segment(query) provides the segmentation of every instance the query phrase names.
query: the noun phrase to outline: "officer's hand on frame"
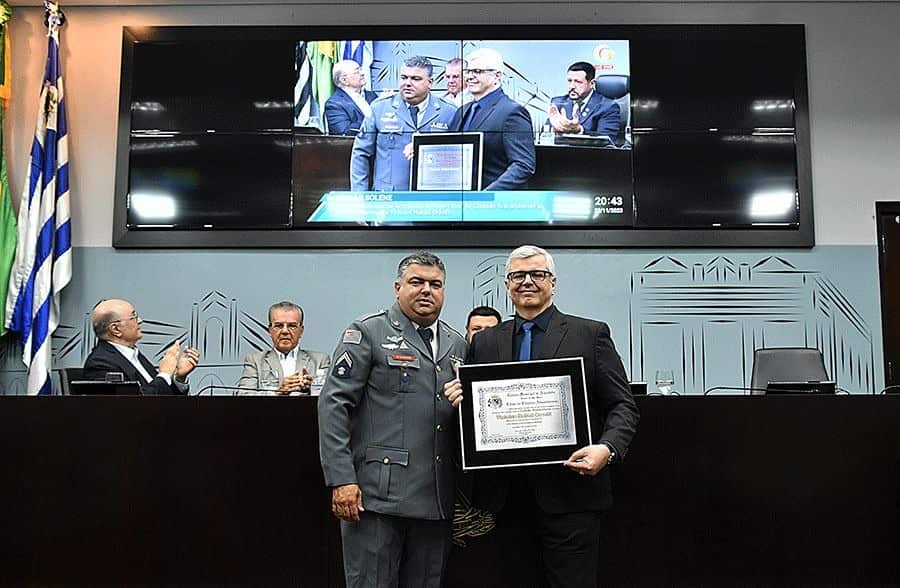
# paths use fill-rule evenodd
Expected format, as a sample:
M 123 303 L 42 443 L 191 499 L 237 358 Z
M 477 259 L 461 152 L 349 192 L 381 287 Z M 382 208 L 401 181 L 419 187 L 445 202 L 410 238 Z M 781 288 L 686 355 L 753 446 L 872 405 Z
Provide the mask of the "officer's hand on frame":
M 361 512 L 364 511 L 362 500 L 362 494 L 359 485 L 354 484 L 345 485 L 334 487 L 332 493 L 332 511 L 335 516 L 340 519 L 354 522 L 359 521 Z
M 444 394 L 453 407 L 456 408 L 461 404 L 463 398 L 461 381 L 457 378 L 444 384 Z

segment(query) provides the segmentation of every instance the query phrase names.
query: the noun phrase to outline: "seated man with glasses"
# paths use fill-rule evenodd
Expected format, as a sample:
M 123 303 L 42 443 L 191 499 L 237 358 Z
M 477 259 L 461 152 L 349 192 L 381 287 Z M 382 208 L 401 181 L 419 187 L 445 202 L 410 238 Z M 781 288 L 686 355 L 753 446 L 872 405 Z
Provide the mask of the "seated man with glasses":
M 84 379 L 106 381 L 109 374 L 121 374 L 123 381 L 138 381 L 141 385 L 141 393 L 145 395 L 183 395 L 188 393 L 187 375 L 199 365 L 199 351 L 186 346 L 182 351 L 178 340 L 166 350 L 157 369 L 145 355 L 138 350 L 137 343 L 143 336 L 141 329 L 142 321 L 132 305 L 124 300 L 112 299 L 102 301 L 95 306 L 92 313 L 92 326 L 98 341 L 84 364 Z
M 265 394 L 288 395 L 292 393 L 303 394 L 310 394 L 314 384 L 320 388 L 331 362 L 330 357 L 322 352 L 298 348 L 304 330 L 303 321 L 304 315 L 301 307 L 289 301 L 282 301 L 271 305 L 268 314 L 268 328 L 273 344 L 273 349 L 251 352 L 245 357 L 243 370 L 238 386 L 242 389 L 241 394 Z

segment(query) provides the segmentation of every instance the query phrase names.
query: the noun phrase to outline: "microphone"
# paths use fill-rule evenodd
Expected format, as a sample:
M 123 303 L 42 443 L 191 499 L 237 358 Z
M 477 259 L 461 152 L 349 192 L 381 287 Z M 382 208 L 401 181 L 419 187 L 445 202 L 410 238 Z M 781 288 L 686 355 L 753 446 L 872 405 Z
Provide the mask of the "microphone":
M 209 391 L 211 396 L 213 396 L 212 391 L 215 390 L 232 390 L 232 396 L 238 396 L 241 391 L 249 394 L 265 392 L 267 394 L 260 394 L 267 396 L 288 396 L 295 392 L 299 392 L 298 396 L 312 396 L 309 392 L 303 392 L 302 389 L 283 395 L 273 394 L 274 390 L 271 388 L 257 388 L 222 385 L 216 384 L 209 384 L 200 389 L 194 396 L 201 396 L 205 391 Z

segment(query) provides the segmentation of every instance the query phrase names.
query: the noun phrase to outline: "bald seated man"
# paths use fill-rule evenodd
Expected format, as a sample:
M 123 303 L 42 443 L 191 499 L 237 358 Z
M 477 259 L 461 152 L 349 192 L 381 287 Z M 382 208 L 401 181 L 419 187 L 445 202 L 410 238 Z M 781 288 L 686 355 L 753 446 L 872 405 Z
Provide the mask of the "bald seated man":
M 92 326 L 98 341 L 84 364 L 84 377 L 88 380 L 105 380 L 109 372 L 122 372 L 125 381 L 136 381 L 141 383 L 141 393 L 145 395 L 184 395 L 188 393 L 187 375 L 197 367 L 200 358 L 198 350 L 188 347 L 181 349 L 179 340 L 167 349 L 157 369 L 137 347 L 137 343 L 143 336 L 141 329 L 142 321 L 132 304 L 125 300 L 113 299 L 100 302 L 92 311 Z

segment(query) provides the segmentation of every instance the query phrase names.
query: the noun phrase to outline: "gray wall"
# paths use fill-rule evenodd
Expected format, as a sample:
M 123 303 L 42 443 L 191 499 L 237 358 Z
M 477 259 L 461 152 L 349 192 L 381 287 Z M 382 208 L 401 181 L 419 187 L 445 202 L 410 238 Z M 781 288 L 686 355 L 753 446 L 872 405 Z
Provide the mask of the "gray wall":
M 446 2 L 418 5 L 415 23 L 468 23 L 527 24 L 571 22 L 613 24 L 695 23 L 804 23 L 807 33 L 813 177 L 817 247 L 810 251 L 558 251 L 561 279 L 559 302 L 563 310 L 608 321 L 631 377 L 651 379 L 660 366 L 676 369 L 681 389 L 694 393 L 714 385 L 736 385 L 748 377 L 747 353 L 757 344 L 818 344 L 840 385 L 854 392 L 868 392 L 881 387 L 881 337 L 875 242 L 874 201 L 900 199 L 897 164 L 900 159 L 900 75 L 895 60 L 900 51 L 900 4 L 853 2 L 654 3 L 636 2 L 527 4 Z M 116 251 L 111 249 L 115 143 L 122 26 L 192 24 L 386 24 L 410 22 L 408 3 L 361 2 L 333 7 L 320 3 L 244 1 L 243 5 L 201 6 L 186 2 L 115 2 L 65 3 L 69 22 L 63 30 L 63 64 L 70 111 L 70 150 L 76 278 L 63 293 L 63 324 L 54 340 L 58 366 L 78 365 L 92 342 L 83 322 L 90 307 L 101 297 L 119 296 L 131 299 L 145 317 L 162 324 L 145 345 L 153 353 L 168 338 L 184 335 L 192 344 L 205 346 L 206 370 L 198 381 L 235 381 L 240 355 L 260 342 L 259 324 L 270 301 L 292 297 L 308 310 L 305 346 L 330 351 L 340 330 L 351 318 L 392 303 L 390 281 L 401 252 L 265 251 Z M 46 49 L 41 9 L 28 2 L 16 5 L 11 27 L 13 46 L 13 104 L 5 121 L 7 158 L 13 192 L 18 196 L 24 179 Z M 450 271 L 445 318 L 460 326 L 470 305 L 483 299 L 472 285 L 478 275 L 497 285 L 490 259 L 504 251 L 444 251 Z M 748 307 L 747 294 L 755 286 L 778 290 L 770 308 L 754 315 L 718 312 L 714 303 L 720 297 L 736 308 Z M 2 356 L 6 392 L 17 393 L 21 367 L 8 346 Z M 669 293 L 680 286 L 707 300 L 702 308 L 690 310 Z M 206 311 L 223 308 L 240 325 L 227 334 Z

